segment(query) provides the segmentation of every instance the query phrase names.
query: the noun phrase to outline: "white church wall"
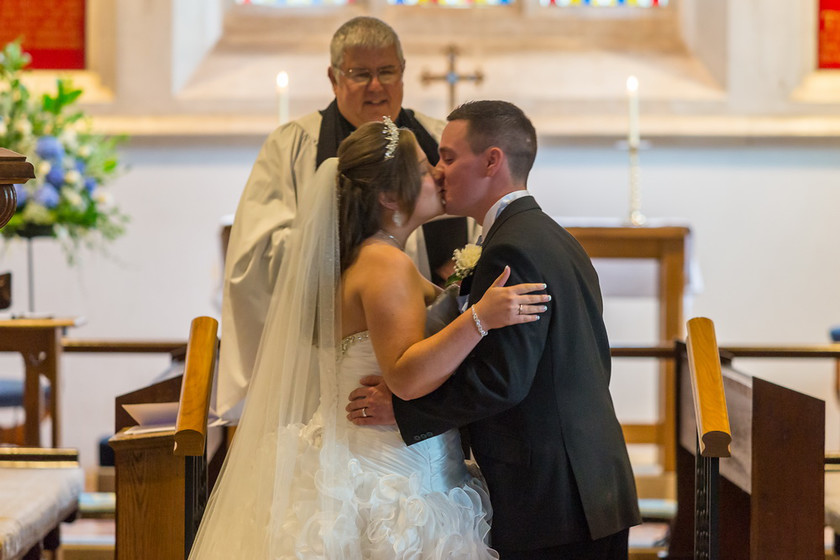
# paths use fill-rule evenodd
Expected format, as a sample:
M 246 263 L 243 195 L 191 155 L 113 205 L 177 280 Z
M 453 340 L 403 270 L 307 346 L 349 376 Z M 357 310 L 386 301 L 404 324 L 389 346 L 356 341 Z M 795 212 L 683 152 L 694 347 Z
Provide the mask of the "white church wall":
M 99 83 L 112 96 L 116 83 L 117 53 L 116 45 L 117 39 L 117 27 L 115 18 L 116 8 L 116 3 L 109 0 L 88 0 L 86 15 L 86 42 L 87 46 L 86 59 L 87 69 L 95 76 Z
M 775 0 L 771 2 L 762 2 L 759 10 L 752 2 L 729 2 L 728 7 L 727 30 L 728 40 L 727 82 L 729 86 L 730 107 L 733 111 L 748 114 L 758 114 L 769 112 L 781 114 L 814 109 L 806 105 L 798 106 L 791 103 L 791 94 L 816 67 L 817 24 L 816 3 L 805 2 L 801 3 Z M 829 109 L 836 114 L 836 108 Z
M 113 61 L 116 78 L 114 86 L 115 101 L 103 109 L 130 114 L 158 114 L 172 110 L 172 80 L 174 63 L 172 59 L 173 29 L 174 25 L 170 17 L 160 17 L 161 13 L 169 14 L 171 9 L 169 0 L 150 0 L 143 2 L 118 2 L 115 9 L 116 41 L 116 55 Z
M 173 73 L 172 78 L 172 95 L 176 94 L 185 84 L 200 63 L 222 34 L 222 17 L 223 11 L 222 0 L 175 0 L 172 4 Z
M 840 276 L 840 259 L 833 240 L 840 194 L 836 187 L 840 171 L 836 148 L 815 149 L 791 146 L 766 147 L 672 148 L 657 147 L 642 153 L 642 209 L 649 218 L 670 218 L 691 223 L 694 251 L 702 276 L 702 292 L 694 294 L 687 316 L 708 316 L 715 321 L 720 345 L 787 345 L 828 343 L 827 327 L 840 323 L 840 295 L 835 287 Z M 538 199 L 555 213 L 572 216 L 625 216 L 627 201 L 627 173 L 624 153 L 601 149 L 557 146 L 542 150 L 531 184 Z M 745 371 L 827 400 L 827 448 L 840 448 L 833 382 L 833 365 L 831 361 L 746 360 L 735 363 Z M 607 324 L 614 344 L 645 343 L 655 340 L 653 302 L 606 301 Z M 648 420 L 655 409 L 649 393 L 637 401 L 637 380 L 623 368 L 638 366 L 617 360 L 613 387 L 619 413 L 625 419 Z M 654 387 L 652 374 L 641 377 L 646 387 Z
M 674 218 L 691 223 L 696 258 L 702 271 L 703 289 L 693 297 L 690 314 L 707 316 L 715 320 L 720 344 L 825 344 L 829 325 L 840 323 L 840 260 L 837 249 L 837 210 L 840 206 L 840 164 L 836 146 L 654 146 L 642 154 L 642 209 L 649 218 Z M 185 339 L 191 317 L 204 314 L 218 316 L 217 299 L 220 279 L 219 218 L 233 212 L 261 142 L 181 141 L 134 140 L 122 152 L 131 169 L 113 184 L 115 197 L 132 218 L 127 235 L 110 246 L 111 258 L 86 253 L 79 268 L 69 268 L 53 241 L 35 240 L 36 309 L 61 315 L 86 316 L 86 324 L 67 333 L 77 338 Z M 604 145 L 576 147 L 573 143 L 544 141 L 530 182 L 532 191 L 548 213 L 555 216 L 624 218 L 627 206 L 626 153 Z M 62 398 L 63 444 L 79 448 L 86 468 L 96 464 L 96 440 L 113 428 L 114 396 L 149 384 L 167 367 L 167 356 L 65 354 L 62 360 Z M 749 360 L 740 365 L 744 370 L 827 400 L 827 448 L 840 449 L 840 428 L 833 389 L 833 364 L 827 360 L 814 362 Z M 616 359 L 612 386 L 620 416 L 627 421 L 650 421 L 655 415 L 655 377 L 651 365 Z M 605 317 L 614 344 L 649 343 L 655 340 L 656 308 L 652 299 L 612 298 L 606 301 Z M 0 252 L 0 268 L 14 273 L 14 310 L 26 310 L 25 245 L 15 242 Z M 19 359 L 5 355 L 0 362 L 0 376 L 20 375 Z
M 701 2 L 695 1 L 684 2 L 679 5 L 680 29 L 686 46 L 708 69 L 719 85 L 724 89 L 727 85 L 728 39 L 728 0 L 705 0 Z

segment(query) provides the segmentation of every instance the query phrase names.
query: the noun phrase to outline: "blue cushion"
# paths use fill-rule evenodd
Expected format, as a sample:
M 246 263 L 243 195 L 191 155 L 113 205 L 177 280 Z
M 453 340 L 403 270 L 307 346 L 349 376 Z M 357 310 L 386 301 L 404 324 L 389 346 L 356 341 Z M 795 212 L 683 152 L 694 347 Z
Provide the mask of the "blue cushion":
M 115 466 L 115 459 L 114 452 L 108 442 L 111 436 L 105 436 L 99 440 L 99 466 L 108 466 L 112 467 Z
M 23 380 L 9 379 L 4 379 L 0 378 L 0 407 L 23 407 L 23 402 L 24 384 Z M 51 391 L 49 385 L 42 385 L 42 390 L 44 398 L 48 399 Z
M 24 391 L 23 380 L 7 379 L 0 379 L 0 407 L 23 407 L 23 395 Z
M 830 329 L 830 334 L 832 341 L 836 342 L 840 342 L 840 325 L 839 325 Z

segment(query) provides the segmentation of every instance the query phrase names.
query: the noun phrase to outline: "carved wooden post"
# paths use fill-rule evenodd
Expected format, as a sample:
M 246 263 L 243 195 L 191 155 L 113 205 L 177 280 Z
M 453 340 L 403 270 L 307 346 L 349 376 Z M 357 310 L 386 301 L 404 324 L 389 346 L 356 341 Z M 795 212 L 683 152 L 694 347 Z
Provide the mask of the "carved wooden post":
M 0 148 L 0 228 L 6 225 L 14 214 L 17 206 L 17 199 L 14 184 L 22 184 L 35 177 L 33 165 L 26 161 L 25 156 L 4 148 Z

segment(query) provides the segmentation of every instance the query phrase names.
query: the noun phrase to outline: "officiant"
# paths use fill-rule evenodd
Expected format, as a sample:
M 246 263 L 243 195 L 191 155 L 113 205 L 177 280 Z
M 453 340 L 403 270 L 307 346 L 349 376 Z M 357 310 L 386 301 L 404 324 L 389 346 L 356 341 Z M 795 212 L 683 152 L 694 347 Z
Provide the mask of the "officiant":
M 339 144 L 359 125 L 388 116 L 399 126 L 412 130 L 431 164 L 438 162 L 437 143 L 445 123 L 402 107 L 405 62 L 399 38 L 392 28 L 380 20 L 370 17 L 355 17 L 344 24 L 334 33 L 330 46 L 330 65 L 327 72 L 335 97 L 327 107 L 280 126 L 265 141 L 254 165 L 236 211 L 225 261 L 220 359 L 216 407 L 221 416 L 235 421 L 241 413 L 274 285 L 297 208 L 298 189 L 306 185 L 322 162 L 336 155 Z M 453 250 L 467 243 L 467 226 L 464 218 L 451 218 L 430 223 L 407 241 L 406 248 L 423 274 L 431 279 L 447 276 L 442 270 L 450 260 Z

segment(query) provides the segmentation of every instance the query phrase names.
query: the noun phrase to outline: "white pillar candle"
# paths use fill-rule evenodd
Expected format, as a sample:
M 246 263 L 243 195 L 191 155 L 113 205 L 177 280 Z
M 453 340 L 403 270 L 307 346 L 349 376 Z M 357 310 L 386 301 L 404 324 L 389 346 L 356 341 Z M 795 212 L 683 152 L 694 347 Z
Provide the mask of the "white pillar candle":
M 639 116 L 638 81 L 635 76 L 629 76 L 626 83 L 629 109 L 629 119 L 628 142 L 630 148 L 638 148 L 640 139 L 639 128 Z
M 281 125 L 289 121 L 289 77 L 287 72 L 282 71 L 277 74 L 276 81 L 276 86 L 278 105 L 278 118 Z

